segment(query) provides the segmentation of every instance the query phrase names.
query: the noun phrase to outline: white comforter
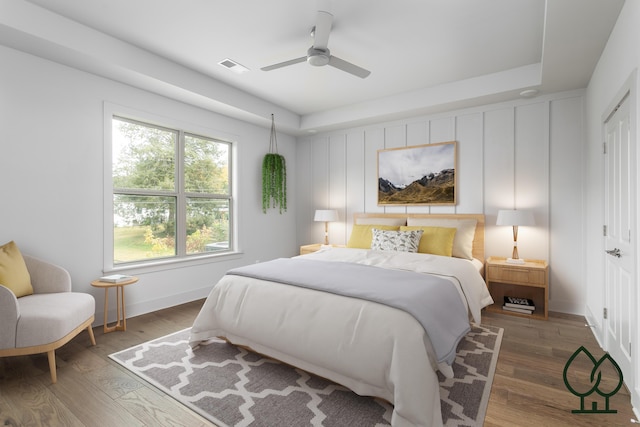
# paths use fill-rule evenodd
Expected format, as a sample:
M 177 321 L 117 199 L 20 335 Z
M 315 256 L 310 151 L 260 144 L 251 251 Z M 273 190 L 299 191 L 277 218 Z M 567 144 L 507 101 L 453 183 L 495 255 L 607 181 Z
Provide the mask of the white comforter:
M 190 340 L 192 347 L 212 337 L 221 336 L 236 344 L 247 346 L 261 353 L 342 384 L 359 394 L 381 397 L 394 404 L 392 423 L 393 427 L 414 426 L 442 426 L 438 379 L 435 372 L 438 368 L 447 376 L 453 375 L 450 367 L 436 364 L 433 350 L 424 330 L 418 321 L 406 312 L 377 303 L 286 285 L 238 276 L 226 275 L 213 288 L 192 327 Z M 493 302 L 475 265 L 465 260 L 421 254 L 379 252 L 355 249 L 333 248 L 306 255 L 309 259 L 353 262 L 389 268 L 410 270 L 441 275 L 448 278 L 457 288 L 473 319 L 479 324 L 481 308 Z

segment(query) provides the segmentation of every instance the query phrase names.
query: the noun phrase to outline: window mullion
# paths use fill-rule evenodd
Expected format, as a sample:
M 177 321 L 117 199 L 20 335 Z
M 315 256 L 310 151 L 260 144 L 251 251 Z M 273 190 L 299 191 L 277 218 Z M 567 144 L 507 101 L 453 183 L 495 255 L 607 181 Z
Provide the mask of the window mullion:
M 184 163 L 185 159 L 185 133 L 181 129 L 178 133 L 178 143 L 176 149 L 176 155 L 177 163 L 175 180 L 177 187 L 177 207 L 176 240 L 176 250 L 179 257 L 185 256 L 187 251 L 187 242 L 186 209 L 185 182 L 184 174 L 185 172 L 185 167 Z

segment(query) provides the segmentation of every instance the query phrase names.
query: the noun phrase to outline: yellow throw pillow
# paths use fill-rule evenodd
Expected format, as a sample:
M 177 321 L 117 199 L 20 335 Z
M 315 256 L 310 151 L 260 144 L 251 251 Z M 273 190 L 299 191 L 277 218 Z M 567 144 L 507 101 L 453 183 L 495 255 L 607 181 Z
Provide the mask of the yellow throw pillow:
M 374 228 L 381 230 L 398 231 L 399 226 L 382 225 L 372 224 L 354 224 L 352 230 L 349 240 L 347 243 L 347 248 L 351 248 L 370 249 L 373 237 L 372 230 Z
M 451 257 L 452 255 L 454 238 L 457 230 L 456 228 L 420 226 L 401 226 L 399 231 L 424 230 L 418 248 L 418 252 Z
M 16 244 L 12 241 L 0 247 L 0 284 L 5 286 L 11 290 L 18 298 L 24 296 L 33 294 L 33 289 L 31 283 L 30 276 L 23 258 Z

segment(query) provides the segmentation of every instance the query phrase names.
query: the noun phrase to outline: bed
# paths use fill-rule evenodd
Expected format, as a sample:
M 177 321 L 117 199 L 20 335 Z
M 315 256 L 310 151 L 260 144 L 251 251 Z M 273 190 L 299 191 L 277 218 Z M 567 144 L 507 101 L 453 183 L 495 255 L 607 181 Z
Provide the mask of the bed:
M 451 365 L 455 356 L 455 346 L 468 330 L 470 322 L 480 323 L 481 308 L 493 303 L 481 275 L 484 256 L 484 215 L 379 214 L 356 214 L 347 247 L 326 247 L 317 252 L 288 259 L 281 259 L 231 270 L 214 286 L 191 329 L 190 343 L 193 348 L 210 338 L 218 337 L 339 383 L 359 394 L 383 398 L 394 405 L 391 422 L 394 427 L 442 425 L 437 371 L 448 377 L 453 375 Z M 423 251 L 423 236 L 431 235 L 431 253 L 379 250 L 390 241 L 380 242 L 381 237 L 411 237 L 417 246 L 416 233 Z M 408 299 L 395 298 L 414 281 L 426 284 L 407 289 Z M 444 236 L 444 244 L 436 244 L 435 229 Z M 306 284 L 304 276 L 311 276 L 316 283 Z M 376 298 L 390 298 L 379 294 L 391 293 L 392 302 Z M 364 291 L 356 282 L 367 281 Z

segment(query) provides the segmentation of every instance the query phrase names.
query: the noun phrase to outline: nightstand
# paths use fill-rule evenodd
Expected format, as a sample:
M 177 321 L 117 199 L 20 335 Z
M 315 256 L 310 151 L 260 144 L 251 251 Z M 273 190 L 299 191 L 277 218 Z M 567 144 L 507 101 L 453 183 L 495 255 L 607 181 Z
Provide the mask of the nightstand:
M 321 247 L 325 245 L 318 243 L 314 244 L 304 245 L 300 247 L 300 255 L 303 255 L 312 253 L 321 249 Z M 343 245 L 331 245 L 329 246 L 336 247 L 346 247 Z
M 521 317 L 525 317 L 548 320 L 548 296 L 549 292 L 548 265 L 546 261 L 540 260 L 525 260 L 525 264 L 515 264 L 507 263 L 505 258 L 497 257 L 491 257 L 487 259 L 485 272 L 487 286 L 494 301 L 493 305 L 487 307 L 488 311 L 497 312 Z M 536 307 L 532 314 L 524 314 L 503 310 L 504 296 L 531 299 Z

